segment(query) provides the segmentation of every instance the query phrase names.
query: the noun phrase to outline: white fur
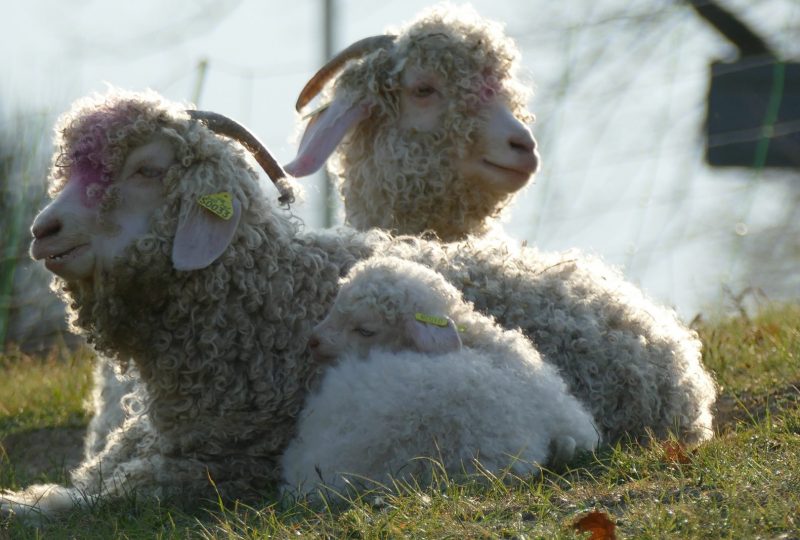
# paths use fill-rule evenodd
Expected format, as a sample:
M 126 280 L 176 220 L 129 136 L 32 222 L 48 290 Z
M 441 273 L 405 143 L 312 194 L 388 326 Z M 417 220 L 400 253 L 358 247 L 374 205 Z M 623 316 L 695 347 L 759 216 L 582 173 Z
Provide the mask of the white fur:
M 377 484 L 391 487 L 391 478 L 427 482 L 430 478 L 433 459 L 439 461 L 449 475 L 475 472 L 477 462 L 481 469 L 497 475 L 506 470 L 516 475 L 536 474 L 540 467 L 550 461 L 553 441 L 573 440 L 572 446 L 557 453 L 561 462 L 568 461 L 576 450 L 592 450 L 598 438 L 589 414 L 566 390 L 564 383 L 555 373 L 534 366 L 520 372 L 496 368 L 479 350 L 465 349 L 459 352 L 427 355 L 412 351 L 391 352 L 377 351 L 365 359 L 348 355 L 327 372 L 319 390 L 309 397 L 300 420 L 297 433 L 284 454 L 282 461 L 286 489 L 305 495 L 325 487 L 340 491 L 348 485 L 373 487 Z
M 571 392 L 590 410 L 605 442 L 675 434 L 684 442 L 695 443 L 710 438 L 715 385 L 701 363 L 699 339 L 669 310 L 657 305 L 600 260 L 577 253 L 545 253 L 532 248 L 515 250 L 488 237 L 447 244 L 411 237 L 395 238 L 381 231 L 360 233 L 348 228 L 306 233 L 267 197 L 243 148 L 187 115 L 184 105 L 169 102 L 156 94 L 113 91 L 81 100 L 60 119 L 50 180 L 52 202 L 35 221 L 32 254 L 56 274 L 54 289 L 68 301 L 70 322 L 118 370 L 101 369 L 96 414 L 84 462 L 70 475 L 75 490 L 92 500 L 133 490 L 142 497 L 176 494 L 196 500 L 221 495 L 227 499 L 256 498 L 281 477 L 278 461 L 296 431 L 300 409 L 326 366 L 324 357 L 312 357 L 307 345 L 313 326 L 327 314 L 341 279 L 357 261 L 381 252 L 435 269 L 483 314 L 507 329 L 518 328 L 550 364 L 558 368 Z M 221 192 L 229 193 L 240 213 L 236 228 L 205 215 L 205 225 L 197 218 L 199 197 Z M 199 231 L 180 240 L 200 247 L 187 262 L 207 267 L 179 271 L 173 259 L 178 229 Z M 0 512 L 21 512 L 32 499 L 23 492 L 0 494 Z M 26 492 L 41 494 L 39 509 L 61 508 L 61 491 L 32 488 Z M 467 337 L 463 344 L 498 362 L 497 357 Z M 233 234 L 201 235 L 212 223 Z M 570 440 L 556 441 L 554 455 L 570 451 Z M 98 189 L 100 197 L 83 204 Z M 447 314 L 461 325 L 459 313 Z M 172 158 L 165 171 L 163 155 Z M 209 237 L 216 246 L 205 250 Z M 417 398 L 412 387 L 406 398 Z
M 284 480 L 288 488 L 307 493 L 324 486 L 338 491 L 349 485 L 391 484 L 390 478 L 430 478 L 431 458 L 438 459 L 448 474 L 475 471 L 475 462 L 492 475 L 508 470 L 518 476 L 536 472 L 546 463 L 567 463 L 576 452 L 595 449 L 599 435 L 587 410 L 570 393 L 556 369 L 545 363 L 521 332 L 503 330 L 491 318 L 478 314 L 442 276 L 417 264 L 390 257 L 376 257 L 355 265 L 325 320 L 317 326 L 312 337 L 315 355 L 339 358 L 339 363 L 327 371 L 319 390 L 306 402 L 296 435 L 283 457 Z M 454 318 L 466 347 L 456 342 L 450 351 L 428 351 L 429 342 L 415 340 L 415 314 L 419 312 Z M 455 326 L 432 327 L 432 331 L 456 332 Z

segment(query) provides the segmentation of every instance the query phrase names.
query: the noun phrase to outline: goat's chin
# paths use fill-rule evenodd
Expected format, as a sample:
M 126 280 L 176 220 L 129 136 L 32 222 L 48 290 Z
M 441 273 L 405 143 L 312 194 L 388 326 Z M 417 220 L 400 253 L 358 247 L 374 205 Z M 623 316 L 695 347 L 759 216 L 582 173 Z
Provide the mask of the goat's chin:
M 515 168 L 510 168 L 497 164 L 485 159 L 481 159 L 472 163 L 465 167 L 464 175 L 475 179 L 474 185 L 481 185 L 483 190 L 503 195 L 515 193 L 527 185 L 534 173 L 531 169 Z
M 323 365 L 328 364 L 332 364 L 336 363 L 338 356 L 334 354 L 329 351 L 321 351 L 317 349 L 311 349 L 311 354 L 314 361 L 319 364 Z
M 45 267 L 51 272 L 66 281 L 71 282 L 75 282 L 87 280 L 91 280 L 94 274 L 96 262 L 96 258 L 94 253 L 89 245 L 84 245 L 60 257 L 44 259 Z

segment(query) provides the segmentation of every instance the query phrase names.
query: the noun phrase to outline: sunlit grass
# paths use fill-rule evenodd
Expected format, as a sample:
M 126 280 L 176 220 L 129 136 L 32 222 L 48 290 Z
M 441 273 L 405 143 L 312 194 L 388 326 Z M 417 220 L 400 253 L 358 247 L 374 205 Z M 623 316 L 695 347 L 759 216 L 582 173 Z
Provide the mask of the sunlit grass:
M 64 426 L 80 426 L 88 421 L 84 405 L 91 386 L 92 354 L 88 349 L 81 349 L 76 352 L 63 348 L 53 350 L 44 357 L 31 356 L 20 352 L 12 352 L 0 356 L 0 437 L 25 429 Z
M 333 497 L 323 503 L 283 500 L 271 496 L 252 506 L 211 501 L 197 508 L 178 507 L 166 501 L 139 500 L 134 496 L 70 514 L 37 530 L 7 523 L 12 538 L 197 538 L 230 540 L 276 538 L 576 538 L 573 522 L 590 511 L 604 512 L 616 525 L 619 538 L 775 538 L 795 534 L 800 526 L 800 394 L 790 383 L 800 381 L 800 306 L 776 307 L 753 319 L 741 318 L 699 324 L 698 330 L 706 346 L 705 359 L 723 387 L 723 401 L 737 412 L 724 411 L 718 437 L 692 450 L 658 443 L 646 447 L 622 445 L 582 457 L 570 470 L 510 481 L 487 475 L 476 478 L 452 478 L 439 472 L 430 487 L 398 482 L 390 492 L 372 492 L 344 500 Z M 65 353 L 41 360 L 12 355 L 0 361 L 0 425 L 7 431 L 85 422 L 81 405 L 89 387 L 90 361 L 85 351 L 73 356 Z M 0 487 L 14 485 L 11 475 L 0 473 Z M 12 470 L 15 464 L 0 461 L 0 469 Z
M 712 324 L 702 323 L 699 328 L 704 344 L 704 363 L 714 371 L 722 387 L 737 392 L 769 392 L 790 383 L 797 383 L 800 379 L 800 304 L 769 308 L 754 319 L 739 317 Z

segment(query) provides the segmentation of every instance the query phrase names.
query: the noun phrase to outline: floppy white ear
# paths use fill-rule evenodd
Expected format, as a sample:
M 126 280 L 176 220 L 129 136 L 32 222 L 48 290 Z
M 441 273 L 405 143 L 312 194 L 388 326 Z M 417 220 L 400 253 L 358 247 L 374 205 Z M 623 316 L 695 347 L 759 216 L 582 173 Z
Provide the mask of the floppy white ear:
M 406 331 L 415 347 L 418 351 L 426 353 L 442 353 L 460 351 L 462 347 L 460 336 L 454 321 L 448 317 L 446 326 L 441 326 L 420 321 L 413 317 L 409 317 L 405 323 Z
M 230 206 L 222 211 L 221 215 L 203 206 L 197 201 L 185 201 L 181 204 L 191 204 L 190 208 L 179 221 L 173 244 L 172 258 L 174 269 L 184 271 L 201 269 L 208 266 L 221 256 L 232 240 L 241 217 L 241 203 L 235 199 L 230 199 Z
M 369 105 L 363 103 L 347 104 L 340 98 L 334 100 L 326 107 L 313 114 L 309 120 L 301 139 L 297 155 L 292 162 L 284 166 L 285 170 L 294 177 L 301 177 L 310 175 L 319 170 L 347 133 L 360 122 L 369 116 Z

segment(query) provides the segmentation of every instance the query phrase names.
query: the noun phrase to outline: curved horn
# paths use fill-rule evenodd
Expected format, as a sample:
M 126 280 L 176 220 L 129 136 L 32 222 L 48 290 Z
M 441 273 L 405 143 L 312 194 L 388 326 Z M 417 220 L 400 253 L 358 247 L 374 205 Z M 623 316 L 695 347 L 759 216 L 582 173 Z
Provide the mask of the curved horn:
M 203 122 L 211 131 L 235 140 L 241 144 L 248 150 L 274 183 L 279 192 L 279 202 L 283 204 L 291 204 L 294 200 L 294 195 L 290 184 L 287 179 L 287 174 L 281 166 L 273 157 L 260 140 L 246 128 L 237 122 L 221 114 L 209 111 L 195 110 L 186 110 L 190 117 Z
M 364 56 L 375 50 L 387 48 L 393 44 L 397 37 L 393 35 L 379 35 L 364 38 L 355 42 L 343 50 L 326 63 L 308 82 L 300 93 L 296 103 L 296 108 L 298 112 L 320 92 L 325 85 L 339 70 L 347 61 Z

